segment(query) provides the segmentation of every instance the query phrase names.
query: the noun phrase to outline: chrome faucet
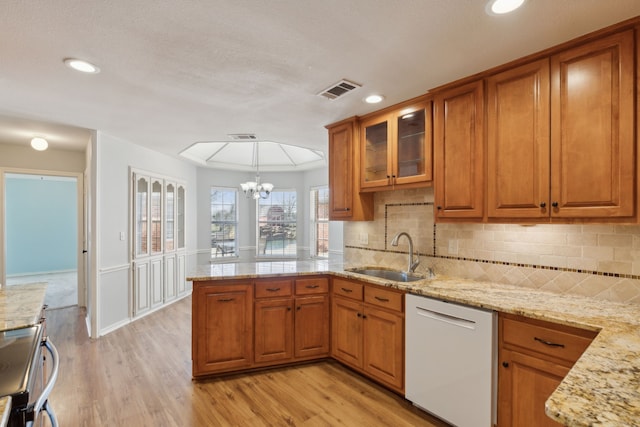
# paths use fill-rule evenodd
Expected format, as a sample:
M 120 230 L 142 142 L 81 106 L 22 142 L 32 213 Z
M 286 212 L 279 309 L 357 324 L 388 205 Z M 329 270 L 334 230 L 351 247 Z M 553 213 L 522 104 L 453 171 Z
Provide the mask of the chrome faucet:
M 396 234 L 391 243 L 392 246 L 398 246 L 399 237 L 403 235 L 406 236 L 409 241 L 409 253 L 408 268 L 408 272 L 414 272 L 415 268 L 419 265 L 421 259 L 417 258 L 414 259 L 413 244 L 412 239 L 408 233 L 404 232 L 400 232 Z

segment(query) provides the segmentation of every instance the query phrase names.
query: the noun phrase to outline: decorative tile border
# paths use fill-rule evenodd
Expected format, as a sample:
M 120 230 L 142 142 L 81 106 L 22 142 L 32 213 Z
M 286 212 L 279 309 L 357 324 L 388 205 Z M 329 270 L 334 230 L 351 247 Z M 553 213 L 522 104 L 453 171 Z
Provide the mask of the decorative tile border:
M 457 261 L 466 261 L 484 264 L 488 264 L 545 270 L 574 273 L 579 273 L 598 276 L 640 280 L 640 275 L 617 273 L 599 271 L 595 270 L 577 269 L 561 267 L 557 267 L 534 264 L 529 264 L 490 260 L 444 255 L 438 255 L 437 251 L 436 230 L 438 225 L 434 223 L 433 228 L 433 253 L 431 254 L 416 252 L 416 255 Z M 406 251 L 392 251 L 387 249 L 388 231 L 388 207 L 395 207 L 418 206 L 433 206 L 434 202 L 421 202 L 417 203 L 395 203 L 385 204 L 384 215 L 384 249 L 379 249 L 363 247 L 352 245 L 345 245 L 345 248 L 354 249 L 371 252 L 377 252 L 399 254 L 406 254 Z

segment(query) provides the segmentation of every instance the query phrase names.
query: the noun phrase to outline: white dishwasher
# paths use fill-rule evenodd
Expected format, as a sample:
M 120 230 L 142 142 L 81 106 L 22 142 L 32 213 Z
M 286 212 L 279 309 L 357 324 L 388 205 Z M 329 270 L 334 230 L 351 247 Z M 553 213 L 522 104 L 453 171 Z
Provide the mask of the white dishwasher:
M 425 297 L 406 294 L 406 325 L 405 329 L 406 361 L 405 370 L 406 398 L 415 405 L 458 427 L 491 427 L 496 419 L 495 377 L 497 360 L 495 335 L 497 318 L 494 312 L 446 302 Z

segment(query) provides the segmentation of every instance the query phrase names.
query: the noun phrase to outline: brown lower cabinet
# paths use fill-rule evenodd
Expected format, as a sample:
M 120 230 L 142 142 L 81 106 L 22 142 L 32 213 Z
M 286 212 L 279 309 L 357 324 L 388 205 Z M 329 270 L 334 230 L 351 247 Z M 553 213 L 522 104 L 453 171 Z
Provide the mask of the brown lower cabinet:
M 317 277 L 240 280 L 201 282 L 194 286 L 192 332 L 193 377 L 196 377 L 328 357 L 330 340 L 330 322 L 329 281 L 326 276 Z
M 545 402 L 589 345 L 597 333 L 590 331 L 512 315 L 499 313 L 499 363 L 498 386 L 498 427 L 528 427 L 561 426 L 545 414 Z
M 332 327 L 332 356 L 336 359 L 395 391 L 404 394 L 404 296 L 402 292 L 391 289 L 340 278 L 333 278 Z

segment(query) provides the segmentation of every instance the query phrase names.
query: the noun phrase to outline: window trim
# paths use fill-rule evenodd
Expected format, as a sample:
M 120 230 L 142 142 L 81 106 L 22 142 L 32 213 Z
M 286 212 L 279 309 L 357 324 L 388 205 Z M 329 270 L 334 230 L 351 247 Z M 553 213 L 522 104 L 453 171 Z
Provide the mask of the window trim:
M 294 254 L 264 254 L 260 253 L 260 200 L 264 199 L 255 199 L 255 231 L 256 245 L 255 258 L 260 260 L 275 259 L 297 259 L 298 245 L 297 239 L 299 215 L 298 208 L 298 204 L 299 196 L 296 188 L 279 188 L 276 190 L 271 192 L 269 198 L 263 200 L 267 200 L 273 197 L 274 193 L 294 193 L 296 198 L 296 210 L 295 221 L 289 221 L 295 223 L 296 227 L 296 237 L 295 242 L 296 246 Z M 266 241 L 265 243 L 265 250 L 266 248 Z
M 226 256 L 225 255 L 219 256 L 214 256 L 213 254 L 212 237 L 210 233 L 209 238 L 209 247 L 210 253 L 209 258 L 211 262 L 227 262 L 231 259 L 239 258 L 239 220 L 240 216 L 239 197 L 239 193 L 238 189 L 234 187 L 218 186 L 212 185 L 209 189 L 209 231 L 213 222 L 211 208 L 211 197 L 214 190 L 233 192 L 235 195 L 235 221 L 233 222 L 235 225 L 235 236 L 234 240 L 235 244 L 235 249 L 234 254 Z M 222 221 L 219 223 L 227 224 L 232 223 L 229 221 Z
M 329 259 L 329 232 L 328 228 L 330 222 L 328 216 L 326 221 L 324 220 L 319 221 L 316 216 L 315 197 L 312 195 L 319 190 L 327 190 L 327 197 L 329 192 L 330 191 L 328 185 L 321 185 L 317 186 L 311 186 L 309 189 L 309 210 L 310 246 L 310 258 Z M 326 255 L 318 255 L 317 250 L 317 242 L 318 238 L 317 233 L 317 223 L 327 223 L 327 250 Z M 327 203 L 328 205 L 328 198 Z

